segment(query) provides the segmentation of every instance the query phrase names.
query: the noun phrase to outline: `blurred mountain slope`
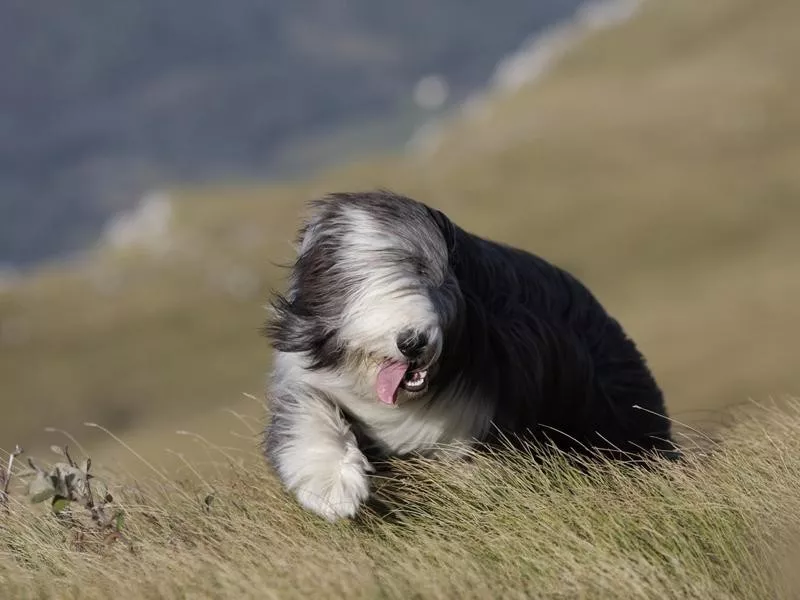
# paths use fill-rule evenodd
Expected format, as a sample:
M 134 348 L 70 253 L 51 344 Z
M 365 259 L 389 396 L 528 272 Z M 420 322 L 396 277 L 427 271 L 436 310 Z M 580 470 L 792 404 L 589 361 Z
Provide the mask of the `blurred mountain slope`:
M 440 73 L 448 80 L 454 100 L 484 83 L 495 63 L 530 33 L 570 13 L 579 0 L 532 2 L 512 0 L 503 3 L 414 0 L 400 3 L 376 3 L 369 0 L 266 2 L 254 0 L 139 0 L 132 2 L 25 0 L 4 0 L 0 10 L 0 262 L 26 263 L 81 248 L 96 237 L 101 226 L 114 212 L 130 207 L 143 192 L 166 181 L 198 182 L 233 177 L 264 178 L 339 160 L 356 147 L 331 149 L 287 162 L 283 154 L 291 144 L 313 145 L 313 139 L 331 127 L 356 126 L 361 120 L 400 120 L 401 125 L 371 142 L 380 147 L 401 142 L 416 118 L 410 97 L 416 80 L 431 73 Z
M 614 29 L 594 34 L 533 85 L 508 93 L 493 92 L 448 124 L 427 150 L 404 158 L 375 159 L 332 171 L 309 183 L 266 187 L 231 186 L 176 190 L 172 223 L 164 244 L 133 249 L 99 249 L 87 263 L 46 268 L 0 296 L 0 380 L 3 392 L 0 438 L 6 446 L 38 437 L 41 426 L 55 424 L 77 431 L 84 420 L 98 421 L 158 449 L 175 428 L 228 431 L 217 410 L 225 406 L 258 408 L 255 402 L 240 403 L 241 392 L 260 394 L 269 360 L 267 343 L 257 335 L 268 289 L 282 286 L 283 271 L 274 264 L 287 262 L 303 202 L 326 191 L 387 186 L 440 207 L 468 230 L 534 250 L 581 276 L 638 341 L 664 387 L 674 416 L 682 421 L 705 424 L 719 420 L 724 406 L 800 392 L 796 346 L 800 335 L 800 114 L 798 73 L 800 5 L 792 0 L 708 0 L 650 0 L 633 20 Z

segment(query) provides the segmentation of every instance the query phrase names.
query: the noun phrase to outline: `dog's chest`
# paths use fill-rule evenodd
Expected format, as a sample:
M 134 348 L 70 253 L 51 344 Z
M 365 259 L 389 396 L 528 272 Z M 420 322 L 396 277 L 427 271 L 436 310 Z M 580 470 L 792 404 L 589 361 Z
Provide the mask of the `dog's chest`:
M 428 404 L 419 402 L 391 407 L 375 403 L 353 402 L 345 402 L 343 407 L 357 418 L 368 437 L 393 454 L 402 455 L 414 452 L 458 452 L 458 448 L 469 444 L 473 439 L 482 436 L 489 418 L 469 404 L 458 406 L 454 403 Z
M 385 406 L 369 406 L 347 407 L 357 418 L 368 436 L 393 453 L 400 454 L 427 450 L 438 444 L 446 443 L 458 432 L 450 431 L 446 419 L 427 414 L 423 407 L 386 407 Z
M 458 453 L 458 448 L 471 443 L 474 439 L 482 437 L 488 429 L 492 416 L 488 411 L 487 404 L 474 395 L 458 387 L 454 387 L 438 394 L 435 402 L 416 401 L 390 406 L 379 403 L 372 392 L 372 383 L 354 379 L 340 372 L 319 372 L 303 370 L 304 379 L 314 387 L 322 391 L 348 414 L 354 417 L 365 434 L 391 454 L 400 455 L 416 452 L 440 451 L 445 454 Z

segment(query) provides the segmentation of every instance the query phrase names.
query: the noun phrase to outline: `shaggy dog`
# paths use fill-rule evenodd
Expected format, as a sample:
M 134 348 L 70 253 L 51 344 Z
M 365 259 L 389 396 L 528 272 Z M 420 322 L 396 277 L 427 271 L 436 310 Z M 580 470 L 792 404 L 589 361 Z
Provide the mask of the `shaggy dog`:
M 312 204 L 311 214 L 299 234 L 297 259 L 291 271 L 287 294 L 272 299 L 273 317 L 265 328 L 276 352 L 268 393 L 272 415 L 265 434 L 265 453 L 286 488 L 294 494 L 302 506 L 330 520 L 353 516 L 369 496 L 370 457 L 456 453 L 461 448 L 515 439 L 583 453 L 591 448 L 618 457 L 674 452 L 662 394 L 637 347 L 589 291 L 570 274 L 529 253 L 472 235 L 458 227 L 440 212 L 409 198 L 384 192 L 334 194 Z

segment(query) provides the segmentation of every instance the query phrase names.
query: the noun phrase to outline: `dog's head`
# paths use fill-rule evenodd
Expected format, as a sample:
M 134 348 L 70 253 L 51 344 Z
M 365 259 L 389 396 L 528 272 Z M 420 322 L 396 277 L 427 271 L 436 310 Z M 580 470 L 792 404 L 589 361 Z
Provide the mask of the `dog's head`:
M 344 375 L 363 399 L 392 405 L 427 394 L 435 384 L 442 354 L 448 339 L 457 328 L 462 296 L 450 266 L 449 250 L 454 226 L 441 213 L 413 200 L 386 192 L 355 194 L 335 194 L 314 203 L 298 238 L 298 255 L 290 276 L 288 292 L 273 301 L 274 317 L 266 329 L 277 351 L 303 354 L 310 370 L 330 369 Z

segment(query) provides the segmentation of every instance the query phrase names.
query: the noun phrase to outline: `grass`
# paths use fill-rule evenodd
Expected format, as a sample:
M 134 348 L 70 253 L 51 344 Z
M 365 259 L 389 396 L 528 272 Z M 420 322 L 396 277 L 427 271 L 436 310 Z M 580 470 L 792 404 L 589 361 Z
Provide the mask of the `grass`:
M 316 597 L 381 598 L 679 598 L 738 599 L 791 598 L 792 589 L 791 536 L 800 526 L 800 403 L 782 409 L 760 407 L 752 417 L 740 421 L 711 452 L 691 452 L 685 465 L 657 465 L 655 470 L 631 472 L 615 464 L 590 465 L 581 473 L 557 455 L 536 466 L 524 453 L 503 452 L 476 458 L 474 464 L 418 462 L 398 465 L 403 481 L 389 496 L 395 511 L 390 519 L 367 513 L 358 521 L 329 524 L 303 511 L 285 496 L 258 456 L 208 446 L 213 476 L 203 477 L 195 464 L 170 479 L 157 472 L 143 478 L 107 475 L 116 508 L 124 513 L 124 543 L 67 523 L 13 494 L 7 515 L 0 512 L 0 589 L 5 597 L 22 598 L 295 598 Z

